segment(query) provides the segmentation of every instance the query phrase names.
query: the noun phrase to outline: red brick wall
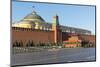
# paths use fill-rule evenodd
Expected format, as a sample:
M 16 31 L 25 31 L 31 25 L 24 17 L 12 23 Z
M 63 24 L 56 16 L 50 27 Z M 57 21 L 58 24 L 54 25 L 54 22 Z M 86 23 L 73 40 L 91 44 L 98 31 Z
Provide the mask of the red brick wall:
M 79 35 L 78 37 L 83 41 L 87 41 L 92 44 L 93 44 L 94 48 L 96 44 L 95 38 L 96 40 L 96 35 Z
M 33 40 L 33 42 L 37 42 L 35 43 L 42 42 L 54 42 L 54 32 L 52 31 L 48 31 L 34 30 L 32 32 L 32 29 L 16 28 L 12 28 L 12 42 L 15 42 L 17 39 L 17 41 L 21 41 L 21 40 L 25 43 L 26 43 L 30 40 Z
M 62 32 L 62 41 L 67 41 L 70 36 L 69 37 L 68 33 L 64 32 Z
M 94 35 L 79 35 L 79 38 L 83 40 L 87 40 L 93 42 L 91 41 L 95 41 L 96 36 Z
M 33 42 L 37 43 L 42 42 L 46 43 L 47 42 L 54 43 L 55 39 L 54 41 L 54 31 L 49 31 L 37 30 L 25 28 L 18 28 L 12 27 L 12 42 L 19 41 L 20 42 L 21 41 L 26 44 L 29 40 L 32 41 L 33 39 Z M 74 36 L 70 36 L 70 33 L 62 32 L 62 34 L 61 38 L 59 36 L 59 40 L 60 39 L 62 39 L 63 43 L 65 41 L 72 41 L 72 39 L 75 43 L 76 41 L 76 40 L 85 40 L 90 42 L 95 43 L 95 35 L 79 35 L 78 34 L 78 39 L 77 38 L 77 37 L 75 38 L 70 38 Z M 72 45 L 72 46 L 76 46 L 74 45 Z M 70 46 L 70 45 L 72 44 L 68 45 Z M 60 33 L 59 34 L 60 36 Z

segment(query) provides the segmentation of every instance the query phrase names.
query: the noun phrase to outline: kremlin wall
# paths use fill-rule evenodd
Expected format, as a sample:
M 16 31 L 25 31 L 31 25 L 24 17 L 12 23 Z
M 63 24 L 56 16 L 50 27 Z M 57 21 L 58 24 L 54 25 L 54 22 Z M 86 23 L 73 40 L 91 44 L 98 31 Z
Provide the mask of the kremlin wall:
M 12 30 L 12 39 L 13 41 L 12 42 L 16 41 L 16 40 L 20 42 L 20 41 L 23 41 L 24 44 L 26 44 L 30 40 L 30 41 L 34 41 L 35 43 L 38 43 L 39 42 L 47 43 L 50 42 L 51 43 L 52 42 L 52 43 L 54 42 L 54 32 L 53 31 L 41 31 L 41 30 L 29 29 L 29 28 L 17 28 L 17 27 L 13 27 L 12 29 L 14 30 Z M 25 45 L 24 46 L 25 46 Z
M 95 35 L 93 35 L 92 36 L 91 31 L 83 29 L 75 28 L 74 27 L 62 26 L 59 24 L 59 19 L 58 15 L 54 16 L 51 24 L 47 22 L 40 16 L 34 11 L 33 12 L 24 17 L 25 18 L 20 21 L 16 23 L 12 24 L 12 41 L 13 45 L 17 40 L 17 42 L 21 42 L 23 43 L 22 46 L 25 47 L 26 47 L 26 45 L 29 41 L 33 41 L 35 43 L 41 43 L 39 42 L 44 43 L 62 43 L 62 46 L 67 47 L 80 47 L 85 44 L 86 44 L 92 47 L 95 47 Z

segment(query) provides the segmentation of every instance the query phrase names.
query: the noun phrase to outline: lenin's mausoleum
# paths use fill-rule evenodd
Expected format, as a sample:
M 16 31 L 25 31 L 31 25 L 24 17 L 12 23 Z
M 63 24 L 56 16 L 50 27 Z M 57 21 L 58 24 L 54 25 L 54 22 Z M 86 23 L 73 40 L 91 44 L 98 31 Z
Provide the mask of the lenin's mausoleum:
M 31 41 L 35 43 L 57 43 L 55 44 L 59 43 L 63 45 L 61 46 L 68 47 L 79 47 L 83 45 L 84 44 L 86 44 L 90 46 L 95 47 L 95 35 L 93 35 L 92 36 L 91 31 L 83 29 L 76 28 L 72 27 L 64 26 L 59 24 L 59 16 L 57 15 L 53 16 L 52 19 L 51 23 L 46 22 L 45 20 L 34 11 L 33 12 L 24 17 L 24 18 L 17 23 L 12 24 L 12 40 L 13 46 L 17 46 L 13 43 L 18 42 L 24 43 L 20 45 L 22 46 L 25 47 L 26 47 L 28 42 L 32 42 Z M 66 20 L 65 22 L 67 23 Z

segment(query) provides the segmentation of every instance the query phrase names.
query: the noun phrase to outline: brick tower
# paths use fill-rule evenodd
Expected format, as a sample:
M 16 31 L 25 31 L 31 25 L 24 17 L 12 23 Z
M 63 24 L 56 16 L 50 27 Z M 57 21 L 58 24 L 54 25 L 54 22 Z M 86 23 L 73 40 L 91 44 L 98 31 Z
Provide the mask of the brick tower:
M 59 19 L 58 15 L 54 16 L 53 16 L 52 29 L 54 32 L 54 42 L 57 43 L 62 43 L 62 34 L 59 23 Z

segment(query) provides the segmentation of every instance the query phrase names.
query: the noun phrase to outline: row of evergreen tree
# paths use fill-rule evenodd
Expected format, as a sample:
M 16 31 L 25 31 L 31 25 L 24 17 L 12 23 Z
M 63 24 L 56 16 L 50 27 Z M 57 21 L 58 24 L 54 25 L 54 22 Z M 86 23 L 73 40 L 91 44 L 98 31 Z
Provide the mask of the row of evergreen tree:
M 13 42 L 13 47 L 23 47 L 25 45 L 27 47 L 37 47 L 50 46 L 56 46 L 54 45 L 58 46 L 62 46 L 62 44 L 60 43 L 46 43 L 40 42 L 36 43 L 33 41 L 29 41 L 26 43 L 21 42 L 23 41 L 17 41 Z
M 62 46 L 63 48 L 63 44 L 61 43 L 44 43 L 40 42 L 36 43 L 33 41 L 29 41 L 26 43 L 21 42 L 23 41 L 17 41 L 13 42 L 13 47 L 24 47 L 24 45 L 27 47 L 39 47 L 50 46 L 48 47 L 57 46 Z M 82 41 L 81 43 L 81 47 L 94 47 L 94 45 L 89 43 L 88 41 Z

